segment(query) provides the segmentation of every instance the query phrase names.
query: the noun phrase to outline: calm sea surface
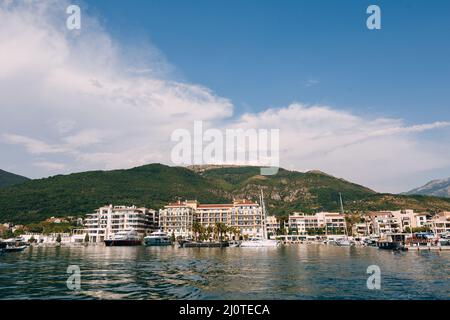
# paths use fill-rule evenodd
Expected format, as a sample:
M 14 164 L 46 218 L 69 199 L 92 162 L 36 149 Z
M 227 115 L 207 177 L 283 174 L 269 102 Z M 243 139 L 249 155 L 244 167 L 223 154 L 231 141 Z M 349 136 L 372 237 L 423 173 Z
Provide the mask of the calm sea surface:
M 370 248 L 342 247 L 319 245 L 299 245 L 277 248 L 200 248 L 152 247 L 105 247 L 101 246 L 75 247 L 32 247 L 23 252 L 0 255 L 0 299 L 446 299 L 450 299 L 450 252 L 403 252 L 397 253 Z M 66 286 L 68 265 L 78 265 L 81 270 L 81 287 L 79 291 L 71 291 Z M 381 290 L 368 290 L 366 284 L 369 275 L 366 271 L 369 265 L 378 265 L 381 269 Z

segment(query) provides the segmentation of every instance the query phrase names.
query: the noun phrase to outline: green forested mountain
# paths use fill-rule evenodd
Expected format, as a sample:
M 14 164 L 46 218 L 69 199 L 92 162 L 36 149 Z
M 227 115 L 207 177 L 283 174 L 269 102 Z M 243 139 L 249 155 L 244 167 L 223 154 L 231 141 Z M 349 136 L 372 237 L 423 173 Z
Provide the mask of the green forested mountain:
M 281 169 L 276 176 L 260 176 L 258 167 L 231 167 L 227 168 L 215 167 L 199 170 L 177 167 L 171 167 L 159 164 L 151 164 L 127 170 L 98 171 L 61 175 L 43 179 L 33 180 L 17 185 L 0 189 L 0 221 L 10 221 L 18 223 L 38 222 L 52 216 L 84 215 L 105 204 L 146 206 L 157 210 L 171 201 L 179 199 L 196 199 L 204 203 L 222 202 L 244 197 L 258 200 L 259 190 L 263 188 L 269 213 L 284 216 L 293 211 L 314 212 L 318 210 L 339 210 L 339 191 L 343 196 L 345 209 L 350 211 L 407 208 L 436 211 L 450 208 L 450 199 L 422 196 L 412 196 L 380 194 L 367 188 L 317 171 L 303 173 Z
M 0 188 L 2 188 L 22 183 L 28 181 L 29 179 L 25 177 L 8 172 L 0 169 Z

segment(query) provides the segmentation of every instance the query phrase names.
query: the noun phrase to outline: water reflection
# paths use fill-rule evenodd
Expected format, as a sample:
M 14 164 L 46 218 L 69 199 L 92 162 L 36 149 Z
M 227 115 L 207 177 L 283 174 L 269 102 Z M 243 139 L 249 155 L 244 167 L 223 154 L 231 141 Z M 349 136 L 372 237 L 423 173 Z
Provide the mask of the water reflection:
M 28 299 L 32 298 L 47 299 L 412 299 L 449 299 L 450 252 L 404 252 L 396 253 L 369 248 L 341 247 L 318 245 L 300 245 L 276 248 L 187 248 L 181 249 L 174 247 L 109 247 L 98 246 L 62 247 L 34 247 L 20 253 L 0 256 L 0 299 Z M 380 266 L 382 273 L 381 290 L 368 290 L 366 286 L 366 268 L 373 264 Z M 68 265 L 79 265 L 82 272 L 81 290 L 77 292 L 68 290 L 66 285 Z

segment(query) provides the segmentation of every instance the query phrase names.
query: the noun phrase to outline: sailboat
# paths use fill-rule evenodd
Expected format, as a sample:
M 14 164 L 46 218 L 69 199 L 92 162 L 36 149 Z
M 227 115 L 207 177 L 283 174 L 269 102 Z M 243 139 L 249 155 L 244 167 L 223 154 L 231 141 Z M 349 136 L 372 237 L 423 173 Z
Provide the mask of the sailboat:
M 339 246 L 351 246 L 352 244 L 348 237 L 347 229 L 345 225 L 344 229 L 345 231 L 345 237 L 341 239 L 336 240 L 336 244 Z M 344 212 L 342 198 L 341 193 L 339 193 L 340 201 L 341 214 L 344 215 Z
M 261 216 L 262 229 L 263 233 L 262 236 L 257 236 L 253 237 L 248 240 L 241 243 L 240 247 L 275 247 L 279 245 L 279 241 L 275 240 L 268 239 L 267 227 L 266 226 L 266 211 L 264 202 L 263 191 L 261 190 L 261 196 L 262 213 L 261 211 L 262 218 Z

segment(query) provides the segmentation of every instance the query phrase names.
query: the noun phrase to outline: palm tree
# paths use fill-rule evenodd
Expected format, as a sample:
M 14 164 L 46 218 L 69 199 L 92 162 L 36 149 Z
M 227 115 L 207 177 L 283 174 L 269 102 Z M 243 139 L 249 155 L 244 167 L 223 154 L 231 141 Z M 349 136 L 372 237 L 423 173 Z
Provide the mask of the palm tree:
M 240 229 L 236 227 L 231 227 L 230 233 L 231 233 L 235 236 L 236 240 L 239 240 L 240 234 Z
M 200 223 L 196 222 L 194 222 L 192 226 L 192 230 L 194 234 L 196 241 L 200 240 L 199 239 L 199 234 L 201 233 L 202 229 L 202 227 Z
M 222 236 L 225 231 L 226 233 L 227 227 L 224 223 L 218 222 L 215 224 L 215 228 L 216 232 L 219 236 L 219 241 L 222 241 Z
M 212 226 L 208 225 L 206 229 L 207 237 L 209 241 L 211 235 L 214 231 L 214 228 Z

